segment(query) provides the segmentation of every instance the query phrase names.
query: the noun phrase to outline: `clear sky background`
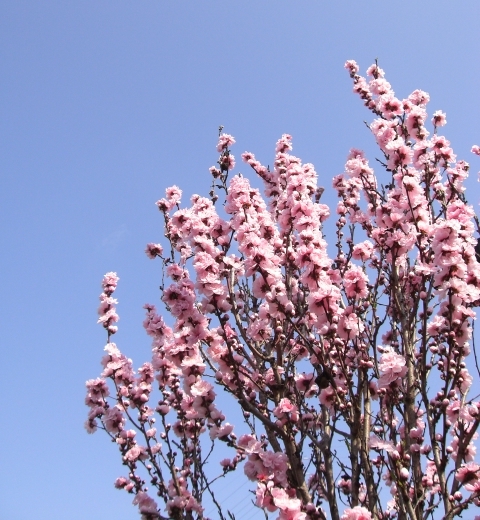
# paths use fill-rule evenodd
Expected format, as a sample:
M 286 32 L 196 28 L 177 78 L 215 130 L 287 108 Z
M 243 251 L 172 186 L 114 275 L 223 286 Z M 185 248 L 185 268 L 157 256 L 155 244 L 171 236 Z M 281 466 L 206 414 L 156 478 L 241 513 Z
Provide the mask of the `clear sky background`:
M 217 159 L 215 148 L 219 124 L 236 138 L 237 171 L 248 172 L 239 155 L 252 150 L 263 163 L 272 163 L 275 142 L 284 132 L 293 134 L 294 153 L 315 165 L 324 186 L 330 187 L 332 177 L 341 172 L 350 147 L 366 148 L 372 161 L 376 154 L 373 139 L 363 122 L 371 117 L 355 94 L 343 65 L 346 59 L 357 59 L 363 73 L 376 57 L 400 98 L 419 88 L 431 93 L 430 113 L 440 108 L 446 112 L 448 123 L 444 130 L 459 158 L 465 158 L 473 167 L 467 195 L 477 209 L 480 199 L 476 176 L 480 163 L 469 152 L 472 144 L 480 144 L 479 120 L 480 6 L 479 0 L 445 1 L 231 1 L 93 0 L 72 1 L 4 0 L 0 2 L 0 209 L 1 215 L 0 324 L 2 413 L 0 423 L 0 520 L 104 520 L 133 520 L 139 517 L 130 496 L 113 488 L 113 481 L 123 471 L 117 451 L 101 432 L 89 437 L 83 428 L 87 410 L 84 404 L 84 381 L 99 374 L 105 336 L 95 319 L 101 278 L 106 271 L 117 271 L 121 279 L 118 293 L 121 322 L 116 342 L 138 365 L 150 357 L 150 343 L 141 326 L 144 302 L 158 303 L 159 263 L 149 261 L 143 252 L 146 243 L 162 239 L 162 218 L 154 204 L 168 185 L 179 184 L 187 201 L 192 193 L 207 194 L 210 181 L 208 169 Z M 249 498 L 236 480 L 224 490 L 244 507 Z M 262 518 L 247 507 L 236 518 Z

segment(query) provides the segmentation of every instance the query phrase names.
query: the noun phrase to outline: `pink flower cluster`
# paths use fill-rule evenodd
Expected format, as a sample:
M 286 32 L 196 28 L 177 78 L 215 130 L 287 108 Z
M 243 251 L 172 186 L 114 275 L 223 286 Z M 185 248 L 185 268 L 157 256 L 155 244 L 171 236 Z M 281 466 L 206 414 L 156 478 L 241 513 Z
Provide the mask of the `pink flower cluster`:
M 242 173 L 228 177 L 236 162 L 230 150 L 236 140 L 229 134 L 219 135 L 217 166 L 210 167 L 213 183 L 209 198 L 193 194 L 187 207 L 181 207 L 181 190 L 173 185 L 156 204 L 164 216 L 168 247 L 153 243 L 146 245 L 147 257 L 161 260 L 166 281 L 160 298 L 171 318 L 168 325 L 152 305 L 146 305 L 145 330 L 152 339 L 152 359 L 135 371 L 131 362 L 109 339 L 116 329 L 115 272 L 104 277 L 99 316 L 108 334 L 101 378 L 87 381 L 88 432 L 103 428 L 115 443 L 129 472 L 114 485 L 133 494 L 141 514 L 151 518 L 163 517 L 149 493 L 143 473 L 163 503 L 168 518 L 202 518 L 204 494 L 213 494 L 213 482 L 242 466 L 247 477 L 256 484 L 256 505 L 283 520 L 324 520 L 330 514 L 340 520 L 425 518 L 438 508 L 448 519 L 480 504 L 479 465 L 475 462 L 477 433 L 480 423 L 480 401 L 468 396 L 475 381 L 469 371 L 474 308 L 480 304 L 480 266 L 477 259 L 473 208 L 466 203 L 464 183 L 470 167 L 457 159 L 447 139 L 438 132 L 447 122 L 443 111 L 427 116 L 428 94 L 418 89 L 405 98 L 398 97 L 376 62 L 363 78 L 355 61 L 345 63 L 357 93 L 375 118 L 369 126 L 382 155 L 382 172 L 377 175 L 361 150 L 351 149 L 343 172 L 332 180 L 337 196 L 334 249 L 327 249 L 325 221 L 331 216 L 329 207 L 319 202 L 323 192 L 315 168 L 292 155 L 292 137 L 286 133 L 277 141 L 272 169 L 264 166 L 248 151 L 241 156 L 263 182 L 263 195 Z M 218 405 L 219 387 L 239 406 L 247 433 L 238 437 Z M 233 451 L 231 458 L 223 458 L 215 475 L 206 462 L 218 445 Z M 224 205 L 219 208 L 217 190 L 225 192 Z M 392 495 L 386 505 L 384 488 Z
M 381 375 L 378 381 L 378 388 L 384 388 L 404 377 L 407 371 L 405 358 L 401 355 L 394 352 L 391 348 L 385 349 L 379 361 L 378 366 Z
M 343 516 L 342 514 L 341 520 L 371 520 L 372 518 L 371 514 L 366 508 L 359 506 L 355 507 L 350 509 L 350 508 L 345 510 Z
M 100 305 L 98 309 L 99 318 L 98 321 L 107 331 L 109 336 L 116 333 L 118 329 L 117 325 L 112 325 L 119 320 L 115 305 L 118 303 L 117 300 L 111 297 L 116 288 L 119 279 L 115 272 L 109 272 L 104 277 L 102 283 L 103 291 L 100 297 Z

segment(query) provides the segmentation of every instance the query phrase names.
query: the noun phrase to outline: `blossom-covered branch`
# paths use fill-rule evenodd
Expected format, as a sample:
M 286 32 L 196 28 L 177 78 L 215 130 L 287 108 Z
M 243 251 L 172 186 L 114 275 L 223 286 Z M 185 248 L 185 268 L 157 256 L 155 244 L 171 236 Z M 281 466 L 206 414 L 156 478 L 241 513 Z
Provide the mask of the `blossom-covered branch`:
M 164 218 L 168 249 L 153 243 L 147 245 L 147 257 L 161 260 L 169 284 L 162 283 L 161 299 L 171 318 L 169 327 L 153 305 L 146 305 L 145 329 L 152 339 L 152 359 L 135 372 L 131 363 L 110 340 L 116 329 L 116 300 L 112 298 L 118 279 L 113 272 L 104 277 L 99 320 L 108 332 L 101 377 L 87 382 L 88 430 L 104 429 L 117 445 L 128 473 L 114 484 L 133 494 L 143 518 L 204 519 L 206 503 L 216 505 L 218 518 L 230 517 L 215 492 L 216 481 L 234 471 L 242 471 L 255 487 L 255 505 L 282 520 L 452 519 L 480 505 L 480 466 L 476 460 L 480 407 L 473 378 L 479 375 L 474 361 L 472 323 L 480 298 L 480 268 L 475 226 L 478 222 L 464 195 L 469 164 L 457 160 L 448 140 L 438 132 L 446 123 L 446 114 L 437 110 L 428 122 L 428 94 L 418 89 L 404 99 L 398 98 L 376 62 L 363 78 L 354 60 L 345 64 L 357 93 L 375 118 L 369 125 L 381 153 L 381 171 L 376 174 L 362 151 L 351 149 L 343 173 L 332 180 L 338 197 L 334 256 L 327 247 L 324 225 L 332 210 L 319 200 L 323 192 L 313 166 L 292 155 L 292 137 L 286 134 L 277 142 L 273 169 L 263 166 L 251 152 L 241 156 L 264 183 L 263 196 L 244 175 L 230 175 L 235 166 L 232 135 L 219 134 L 217 166 L 211 167 L 212 185 L 208 199 L 195 194 L 186 208 L 181 205 L 182 190 L 173 185 L 156 204 Z M 220 409 L 219 388 L 231 397 L 223 406 L 236 405 L 244 420 L 234 428 Z M 216 205 L 222 193 L 224 205 Z M 220 464 L 212 463 L 219 452 Z

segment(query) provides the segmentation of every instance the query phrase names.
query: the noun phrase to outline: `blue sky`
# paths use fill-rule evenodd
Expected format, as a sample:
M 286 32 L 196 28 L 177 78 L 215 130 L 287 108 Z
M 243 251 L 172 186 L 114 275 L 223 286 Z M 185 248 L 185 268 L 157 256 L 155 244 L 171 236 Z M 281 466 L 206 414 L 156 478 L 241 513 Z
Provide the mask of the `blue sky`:
M 219 124 L 238 139 L 233 151 L 238 159 L 244 150 L 253 151 L 262 162 L 272 163 L 275 142 L 282 133 L 292 133 L 295 154 L 315 165 L 325 187 L 341 171 L 350 147 L 365 148 L 374 161 L 373 139 L 362 122 L 370 116 L 351 90 L 351 82 L 343 66 L 346 59 L 356 59 L 363 73 L 376 57 L 400 98 L 419 87 L 431 94 L 430 112 L 442 108 L 447 114 L 446 134 L 459 158 L 465 158 L 473 167 L 467 195 L 476 208 L 480 199 L 476 176 L 480 166 L 468 150 L 480 141 L 478 1 L 413 1 L 228 1 L 84 0 L 80 2 L 0 0 L 0 162 L 1 262 L 0 341 L 4 371 L 0 382 L 3 408 L 0 442 L 1 489 L 0 518 L 11 520 L 101 519 L 132 520 L 138 517 L 129 497 L 111 485 L 122 469 L 116 449 L 99 433 L 91 437 L 85 433 L 84 381 L 99 374 L 105 336 L 95 320 L 101 278 L 105 271 L 117 271 L 121 279 L 118 293 L 121 321 L 116 343 L 139 364 L 149 358 L 149 342 L 141 326 L 144 302 L 158 303 L 159 265 L 148 260 L 143 252 L 146 242 L 162 240 L 162 221 L 154 203 L 171 183 L 181 186 L 186 201 L 192 193 L 208 194 L 209 168 L 216 160 L 215 144 Z M 248 172 L 240 160 L 235 171 Z M 228 494 L 237 489 L 238 483 L 230 484 Z

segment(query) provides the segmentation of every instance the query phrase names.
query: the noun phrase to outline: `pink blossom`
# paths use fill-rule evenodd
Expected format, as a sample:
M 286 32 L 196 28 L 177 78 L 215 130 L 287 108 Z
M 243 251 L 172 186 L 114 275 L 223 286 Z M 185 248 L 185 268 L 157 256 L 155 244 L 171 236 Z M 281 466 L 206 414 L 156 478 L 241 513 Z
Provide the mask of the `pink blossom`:
M 267 475 L 272 475 L 274 482 L 283 486 L 287 486 L 287 479 L 286 472 L 288 468 L 288 461 L 287 456 L 283 453 L 268 451 L 260 451 L 258 455 L 260 458 L 263 465 L 265 471 Z
M 373 64 L 367 68 L 366 72 L 367 76 L 370 76 L 376 78 L 383 78 L 385 74 L 384 70 L 379 67 L 377 63 Z
M 106 430 L 111 433 L 117 433 L 122 430 L 125 423 L 125 418 L 121 410 L 117 405 L 108 409 L 105 415 L 104 422 Z
M 386 147 L 396 136 L 395 127 L 393 122 L 382 119 L 376 119 L 370 124 L 370 128 L 375 136 L 377 142 L 382 149 L 386 149 Z
M 163 248 L 160 244 L 148 243 L 146 247 L 145 252 L 150 259 L 155 259 L 153 258 L 160 257 L 163 253 Z
M 368 291 L 367 287 L 368 279 L 366 275 L 361 268 L 351 265 L 344 275 L 343 281 L 346 294 L 348 298 L 353 298 L 357 299 L 364 298 L 368 295 Z
M 429 94 L 421 90 L 416 89 L 418 90 L 413 91 L 408 97 L 409 100 L 415 105 L 420 106 L 424 106 L 429 102 L 430 98 Z
M 101 314 L 98 320 L 98 323 L 100 323 L 106 327 L 108 327 L 112 322 L 116 322 L 120 319 L 114 307 L 110 307 L 109 309 Z M 116 303 L 116 299 L 112 301 Z M 112 303 L 112 302 L 108 304 L 109 305 L 113 304 Z M 103 309 L 102 308 L 101 306 L 99 310 Z
M 396 449 L 394 444 L 390 441 L 386 441 L 382 439 L 375 435 L 372 435 L 369 440 L 369 447 L 374 449 L 383 450 L 387 451 L 389 453 L 393 452 Z
M 242 448 L 246 453 L 258 453 L 261 448 L 261 443 L 252 435 L 245 434 L 240 437 L 238 441 L 238 446 Z
M 96 404 L 104 402 L 104 398 L 110 395 L 108 386 L 105 380 L 101 378 L 97 378 L 95 379 L 91 379 L 86 382 L 87 392 L 88 390 L 87 396 L 85 401 L 88 406 L 96 405 Z
M 458 469 L 455 474 L 456 479 L 469 491 L 473 491 L 479 480 L 480 472 L 480 466 L 473 462 L 468 462 Z
M 306 520 L 307 516 L 305 512 L 298 510 L 287 509 L 281 511 L 278 520 Z
M 180 202 L 182 191 L 176 186 L 172 186 L 166 189 L 166 198 L 162 198 L 157 201 L 156 204 L 160 211 L 164 212 L 168 212 L 175 208 Z
M 219 160 L 219 163 L 222 171 L 232 170 L 235 166 L 235 159 L 234 155 L 230 153 L 226 153 L 221 156 Z
M 255 504 L 260 507 L 265 509 L 270 512 L 274 512 L 279 508 L 274 504 L 272 495 L 270 490 L 274 483 L 270 481 L 266 484 L 262 482 L 258 482 L 256 492 L 256 499 Z
M 349 60 L 345 63 L 344 67 L 349 71 L 352 76 L 358 73 L 359 69 L 359 67 L 355 60 Z
M 234 428 L 233 425 L 229 424 L 230 423 L 225 423 L 225 424 L 220 427 L 219 427 L 215 425 L 210 429 L 210 437 L 212 440 L 216 438 L 223 439 L 225 439 L 230 435 Z
M 170 264 L 166 269 L 166 273 L 172 280 L 177 281 L 178 281 L 184 278 L 188 278 L 188 271 L 186 271 L 183 267 L 179 265 L 174 263 L 175 264 Z
M 379 97 L 378 104 L 379 109 L 387 119 L 392 119 L 394 116 L 399 115 L 403 112 L 403 108 L 401 103 L 398 99 L 394 97 L 392 93 L 388 93 Z
M 341 520 L 372 520 L 371 513 L 365 508 L 361 506 L 355 506 L 357 507 L 346 509 L 341 517 Z
M 121 489 L 125 487 L 126 485 L 130 483 L 130 480 L 124 477 L 118 477 L 115 481 L 114 485 L 117 489 Z
M 221 152 L 227 149 L 227 148 L 235 143 L 235 139 L 231 135 L 224 133 L 219 136 L 219 138 L 217 148 L 217 152 Z
M 191 392 L 193 396 L 208 396 L 213 389 L 213 387 L 211 384 L 204 380 L 198 380 L 191 388 Z
M 143 446 L 135 445 L 126 452 L 125 456 L 125 460 L 130 462 L 134 462 L 138 460 L 145 460 L 147 457 L 146 451 L 144 447 Z
M 333 409 L 333 405 L 335 401 L 336 396 L 334 388 L 332 386 L 328 386 L 327 388 L 322 389 L 319 396 L 319 400 L 322 405 L 326 406 L 330 409 Z
M 446 118 L 446 114 L 440 110 L 437 111 L 433 113 L 432 124 L 433 122 L 434 126 L 439 127 L 443 126 L 447 123 Z
M 104 275 L 103 279 L 102 284 L 104 291 L 104 292 L 108 294 L 113 292 L 116 289 L 119 278 L 115 272 L 109 272 Z
M 465 490 L 477 495 L 477 497 L 480 493 L 480 480 L 476 480 L 472 481 L 464 485 Z
M 426 138 L 428 134 L 426 130 L 424 125 L 427 115 L 425 108 L 417 106 L 413 106 L 409 111 L 406 120 L 406 126 L 410 136 L 415 139 L 422 140 Z M 439 116 L 439 121 L 441 119 Z
M 306 374 L 302 373 L 297 376 L 295 380 L 295 384 L 298 391 L 304 392 L 306 397 L 310 397 L 314 395 L 318 390 L 318 386 L 314 382 L 314 374 L 312 373 Z
M 85 430 L 86 430 L 88 434 L 92 434 L 96 432 L 98 428 L 98 425 L 96 420 L 94 419 L 96 418 L 89 417 L 87 421 L 84 424 Z
M 274 408 L 273 413 L 278 418 L 282 418 L 285 414 L 289 414 L 290 420 L 294 422 L 298 421 L 298 410 L 297 406 L 292 403 L 288 398 L 282 398 L 280 401 L 278 406 Z
M 169 202 L 173 204 L 178 204 L 181 198 L 182 192 L 182 191 L 178 186 L 174 185 L 175 186 L 168 187 L 166 190 L 166 197 Z
M 463 456 L 464 460 L 468 462 L 472 462 L 476 455 L 477 447 L 472 441 L 467 446 L 463 448 L 464 452 Z M 448 448 L 451 450 L 451 458 L 456 461 L 458 457 L 459 453 L 459 446 L 460 440 L 458 436 L 454 435 L 452 440 Z M 475 433 L 471 441 L 478 439 L 478 435 L 479 434 Z
M 386 348 L 380 359 L 378 366 L 381 373 L 378 383 L 379 388 L 386 388 L 392 383 L 403 377 L 407 372 L 406 363 L 405 358 L 399 354 L 395 353 L 391 348 Z
M 274 504 L 285 514 L 279 518 L 286 520 L 299 520 L 305 518 L 305 512 L 302 517 L 294 513 L 300 513 L 302 516 L 301 509 L 301 503 L 299 499 L 294 495 L 293 497 L 289 495 L 285 489 L 273 487 L 271 490 L 271 495 L 272 495 Z
M 102 317 L 109 311 L 115 311 L 115 306 L 118 302 L 117 300 L 113 298 L 108 296 L 104 293 L 103 292 L 100 296 L 100 300 L 101 302 L 98 309 L 98 314 Z
M 398 140 L 392 141 L 385 146 L 385 148 L 389 154 L 388 167 L 392 169 L 408 165 L 412 161 L 413 153 L 411 149 L 408 145 L 404 143 L 402 139 L 396 139 Z
M 292 139 L 291 135 L 287 134 L 283 134 L 281 138 L 277 141 L 275 151 L 277 152 L 284 153 L 292 149 L 291 141 Z
M 390 83 L 383 78 L 380 78 L 376 79 L 372 79 L 369 83 L 370 89 L 373 94 L 379 95 L 383 95 L 388 93 L 391 91 L 391 87 Z
M 353 258 L 358 260 L 365 261 L 371 257 L 373 250 L 373 244 L 368 240 L 357 244 L 353 247 L 352 254 Z
M 345 340 L 354 338 L 358 336 L 358 334 L 364 330 L 364 325 L 362 321 L 359 317 L 353 310 L 353 306 L 348 306 L 345 311 L 340 317 L 338 324 L 337 332 L 340 337 Z
M 136 495 L 133 501 L 133 505 L 138 505 L 140 513 L 147 515 L 154 515 L 154 517 L 158 517 L 158 507 L 154 499 L 152 499 L 146 492 L 140 491 Z

